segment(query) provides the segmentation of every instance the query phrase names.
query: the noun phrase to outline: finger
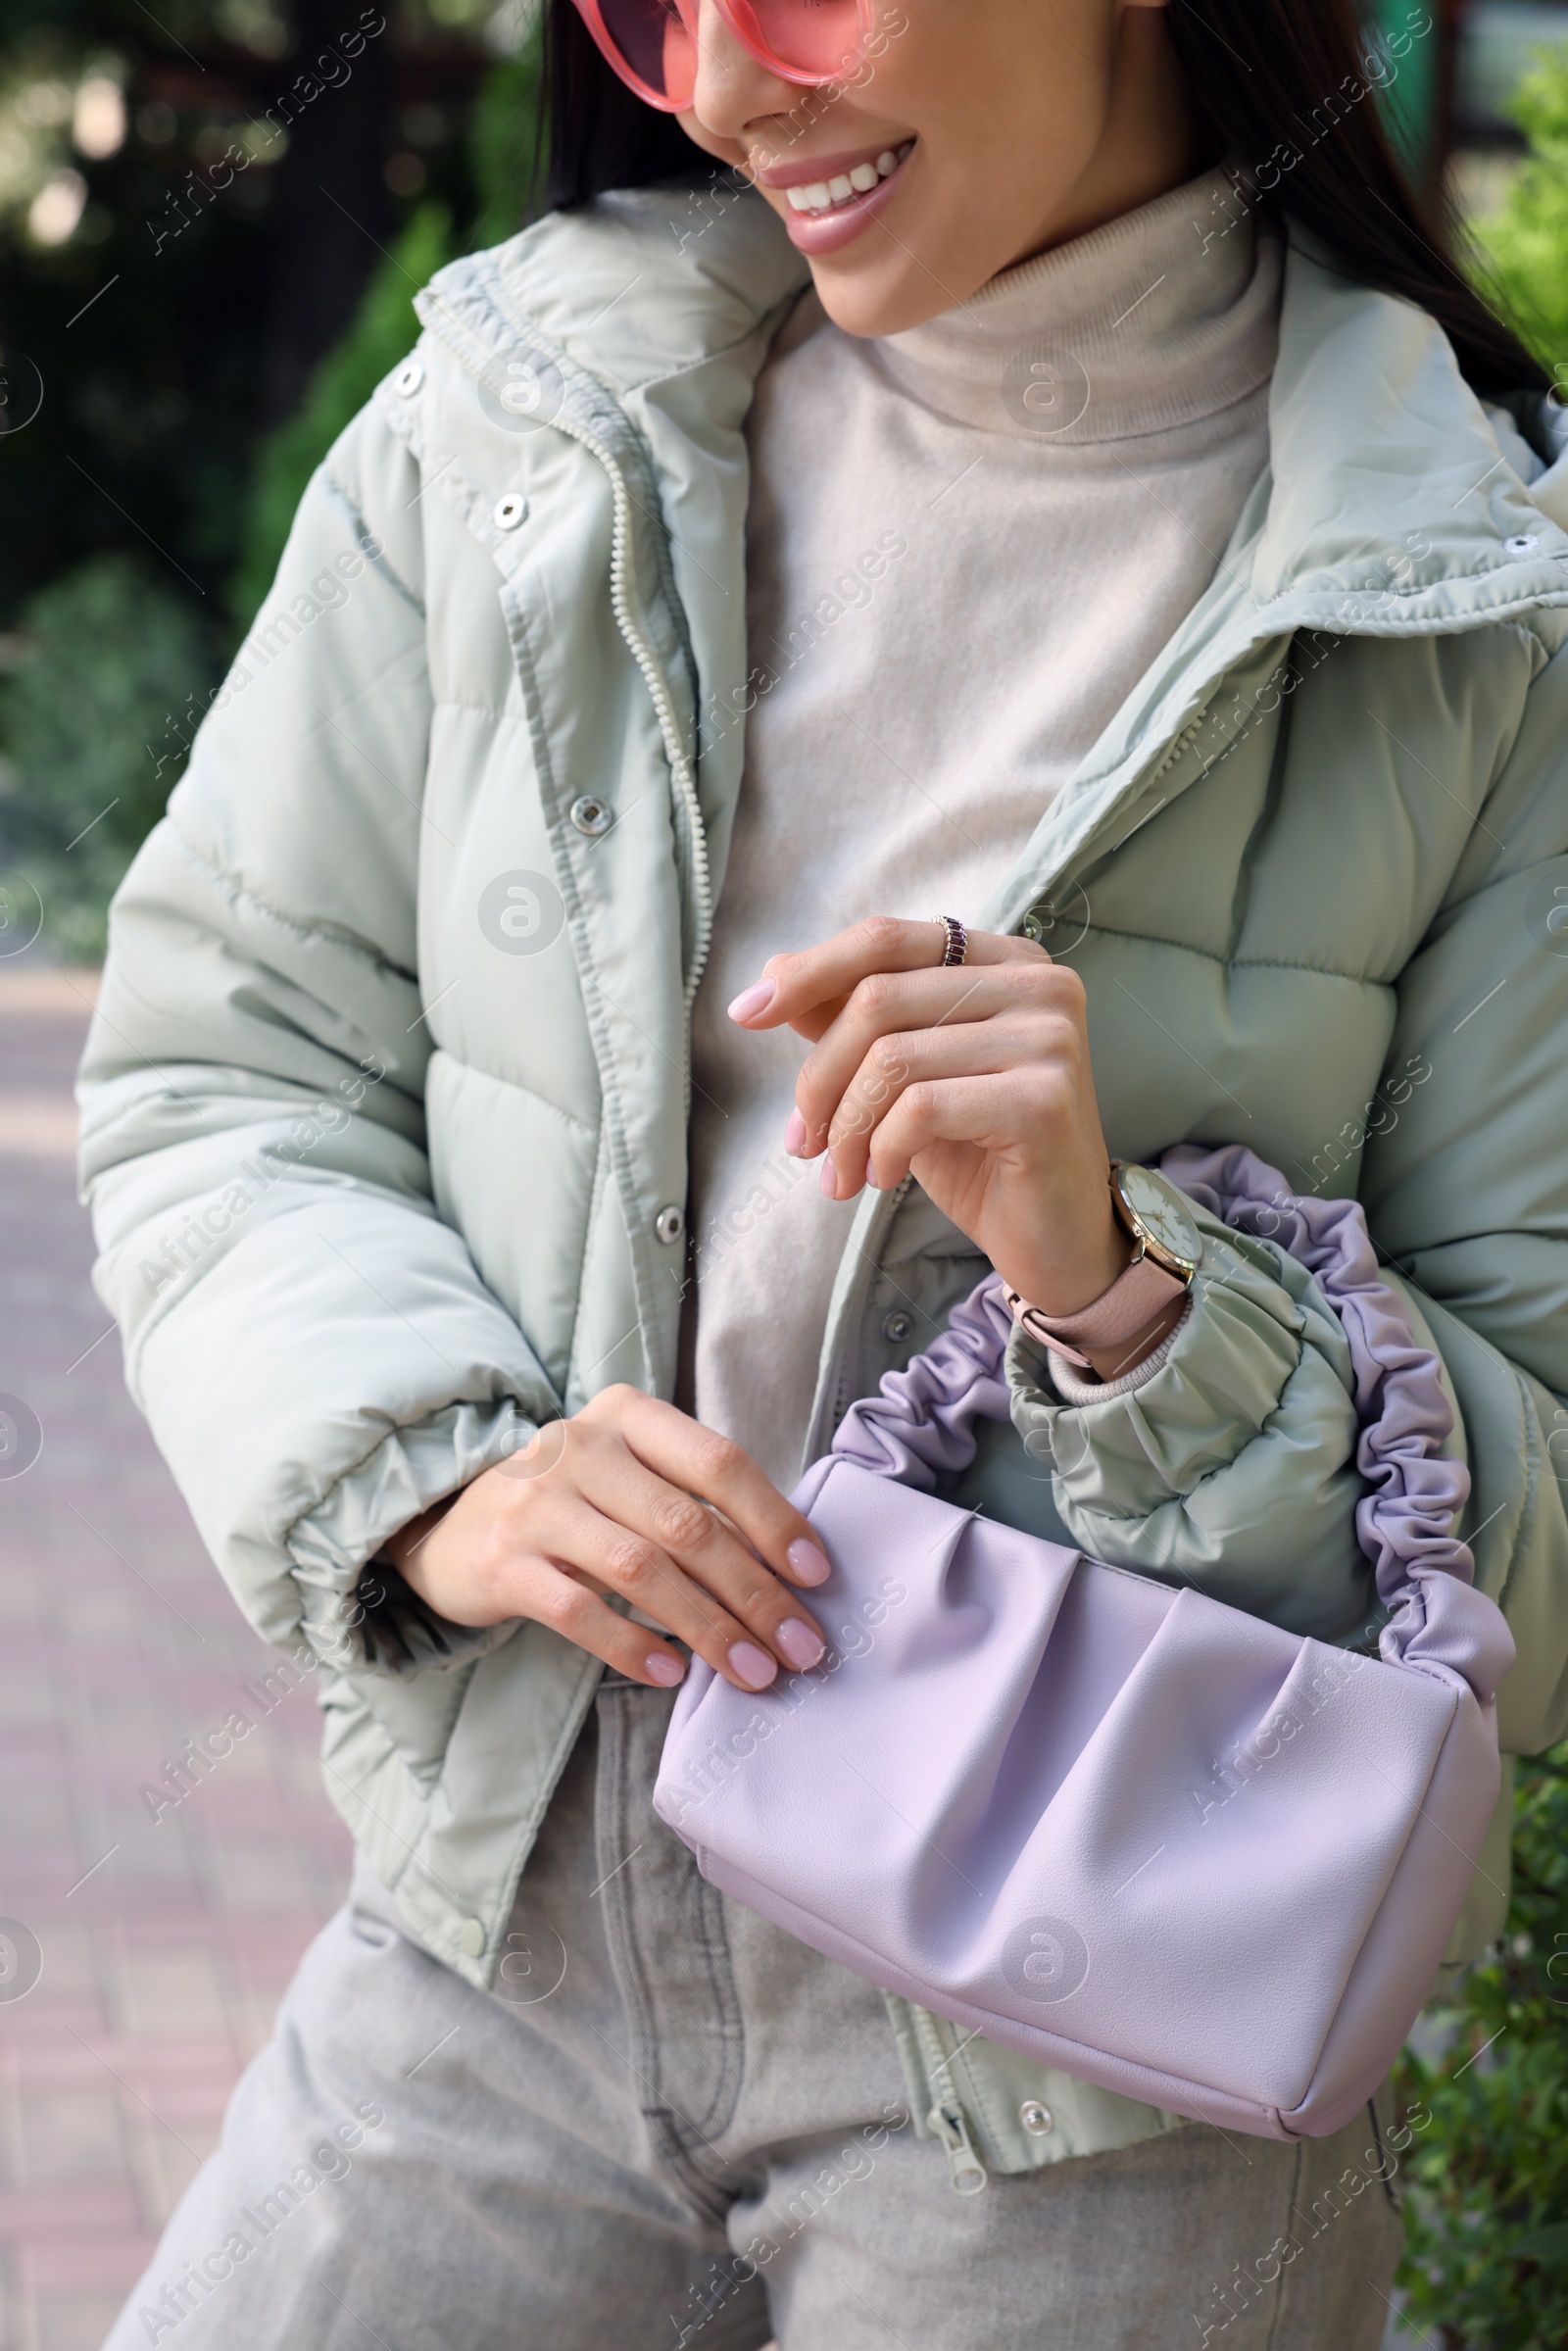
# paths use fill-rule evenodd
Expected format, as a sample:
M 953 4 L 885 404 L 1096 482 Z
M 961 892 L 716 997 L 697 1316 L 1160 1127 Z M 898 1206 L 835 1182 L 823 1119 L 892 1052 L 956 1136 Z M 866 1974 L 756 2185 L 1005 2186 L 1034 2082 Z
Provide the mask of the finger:
M 825 1581 L 832 1569 L 808 1519 L 782 1495 L 744 1447 L 662 1401 L 632 1389 L 616 1390 L 615 1419 L 625 1439 L 644 1465 L 668 1483 L 716 1506 L 774 1573 L 795 1584 L 810 1588 Z
M 1007 1149 L 1026 1127 L 1036 1127 L 1061 1114 L 1064 1091 L 1056 1072 L 1029 1072 L 1030 1081 L 1021 1090 L 1017 1071 L 1009 1073 L 916 1082 L 906 1088 L 870 1137 L 870 1162 L 876 1189 L 887 1190 L 901 1182 L 921 1152 L 941 1145 L 964 1145 L 989 1152 Z
M 740 1627 L 790 1670 L 808 1670 L 818 1662 L 826 1643 L 810 1612 L 770 1572 L 718 1513 L 698 1497 L 648 1469 L 633 1451 L 615 1446 L 585 1460 L 580 1491 L 586 1500 L 617 1525 L 646 1540 L 725 1609 Z M 662 1612 L 649 1604 L 650 1615 Z
M 890 1039 L 902 1046 L 911 1032 L 947 1029 L 965 1032 L 973 1048 L 977 1025 L 996 1019 L 1044 1018 L 1058 1025 L 1057 1042 L 1067 1046 L 1083 1028 L 1083 985 L 1071 970 L 1037 959 L 1026 965 L 874 975 L 860 983 L 802 1067 L 795 1094 L 804 1134 L 792 1129 L 790 1139 L 799 1155 L 812 1156 L 822 1150 L 846 1091 L 879 1040 Z M 884 1056 L 888 1072 L 895 1075 L 905 1056 L 893 1052 Z
M 946 929 L 939 921 L 873 916 L 806 951 L 770 957 L 760 980 L 733 1002 L 730 1016 L 749 1029 L 763 1030 L 788 1024 L 814 1038 L 860 982 L 879 972 L 909 972 L 942 968 L 947 943 Z M 975 932 L 968 934 L 965 968 L 1002 962 L 1050 961 L 1044 950 L 1028 941 L 1004 935 Z
M 610 1607 L 581 1582 L 551 1559 L 530 1554 L 516 1562 L 518 1615 L 546 1625 L 582 1649 L 645 1687 L 673 1688 L 685 1678 L 686 1662 L 680 1651 Z
M 549 1540 L 551 1555 L 565 1567 L 587 1573 L 644 1612 L 700 1655 L 737 1689 L 754 1692 L 777 1678 L 780 1661 L 755 1638 L 751 1630 L 709 1590 L 686 1574 L 668 1553 L 646 1534 L 615 1520 L 574 1493 L 560 1498 Z
M 867 1181 L 877 1182 L 874 1168 L 868 1176 L 872 1138 L 908 1085 L 955 1077 L 994 1075 L 1035 1066 L 1051 1054 L 1053 1040 L 1038 1024 L 1006 1016 L 975 1024 L 957 1023 L 937 1029 L 884 1036 L 873 1043 L 833 1110 L 826 1138 L 829 1158 L 822 1171 L 822 1190 L 833 1198 L 850 1199 Z

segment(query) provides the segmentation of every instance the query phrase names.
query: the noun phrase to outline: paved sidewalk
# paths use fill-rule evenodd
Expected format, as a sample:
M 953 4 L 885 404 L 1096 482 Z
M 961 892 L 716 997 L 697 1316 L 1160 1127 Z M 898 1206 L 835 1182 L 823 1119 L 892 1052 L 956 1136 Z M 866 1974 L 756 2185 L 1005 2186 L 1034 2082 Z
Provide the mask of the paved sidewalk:
M 276 1656 L 249 1631 L 212 1566 L 122 1382 L 119 1342 L 89 1286 L 90 1235 L 74 1194 L 71 1080 L 91 1006 L 92 975 L 0 964 L 0 1912 L 36 1937 L 42 1973 L 22 1999 L 28 1946 L 0 1927 L 0 2351 L 95 2351 L 184 2184 L 215 2142 L 222 2110 L 240 2068 L 267 2036 L 277 1999 L 306 1942 L 347 1886 L 350 1840 L 319 1790 L 315 1701 L 307 1685 L 266 1713 L 240 1693 Z M 140 1788 L 236 1706 L 257 1726 L 192 1791 L 154 1820 Z M 24 1470 L 33 1445 L 28 1410 L 42 1428 L 42 1453 Z

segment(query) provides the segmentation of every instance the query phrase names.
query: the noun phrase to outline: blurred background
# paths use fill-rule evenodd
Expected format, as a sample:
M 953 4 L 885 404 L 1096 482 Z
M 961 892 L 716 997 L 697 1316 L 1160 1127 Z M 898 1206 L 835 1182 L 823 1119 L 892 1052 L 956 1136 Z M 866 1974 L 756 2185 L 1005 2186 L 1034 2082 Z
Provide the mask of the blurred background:
M 123 1390 L 117 1342 L 87 1283 L 91 1244 L 74 1195 L 72 1077 L 92 1004 L 108 896 L 179 777 L 199 716 L 268 586 L 301 489 L 335 434 L 416 338 L 411 297 L 446 260 L 510 235 L 527 220 L 535 151 L 537 42 L 533 0 L 0 0 L 0 2351 L 94 2351 L 180 2189 L 213 2144 L 235 2073 L 263 2038 L 299 1951 L 347 1884 L 348 1841 L 319 1789 L 311 1690 L 268 1694 L 271 1659 L 236 1615 Z M 1562 2351 L 1568 2331 L 1568 1749 L 1521 1774 L 1515 1903 L 1507 1938 L 1417 2037 L 1403 2086 L 1429 2120 L 1415 2146 L 1402 2302 L 1418 2338 L 1450 2351 Z M 1365 0 L 1369 31 L 1398 64 L 1384 102 L 1412 174 L 1462 215 L 1473 262 L 1550 367 L 1568 362 L 1568 7 L 1555 0 Z M 186 1744 L 241 1706 L 255 1728 L 218 1772 L 180 1770 Z
M 524 0 L 0 0 L 0 855 L 15 902 L 0 907 L 15 945 L 43 907 L 42 942 L 58 958 L 84 959 L 101 951 L 103 901 L 178 778 L 196 716 L 267 588 L 296 501 L 314 463 L 416 333 L 409 298 L 444 261 L 521 225 L 534 148 L 535 27 Z

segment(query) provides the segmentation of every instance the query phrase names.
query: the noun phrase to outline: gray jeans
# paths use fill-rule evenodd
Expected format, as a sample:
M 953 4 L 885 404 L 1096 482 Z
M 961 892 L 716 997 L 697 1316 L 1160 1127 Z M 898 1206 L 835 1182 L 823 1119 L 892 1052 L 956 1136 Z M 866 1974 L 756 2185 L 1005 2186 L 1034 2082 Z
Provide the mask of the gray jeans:
M 499 1995 L 474 1991 L 410 1938 L 368 1872 L 305 1956 L 269 2043 L 237 2086 L 219 2148 L 194 2180 L 109 2340 L 108 2351 L 163 2343 L 187 2351 L 757 2351 L 775 2333 L 782 2351 L 1377 2351 L 1400 2234 L 1392 2185 L 1366 2179 L 1380 2123 L 1368 2113 L 1334 2139 L 1286 2145 L 1192 2128 L 956 2196 L 940 2147 L 916 2136 L 880 1993 L 713 1890 L 648 1802 L 672 1697 L 609 1679 L 554 1801 L 515 1908 Z M 1349 2168 L 1363 2187 L 1324 2199 Z M 1251 2282 L 1225 2291 L 1239 2264 Z

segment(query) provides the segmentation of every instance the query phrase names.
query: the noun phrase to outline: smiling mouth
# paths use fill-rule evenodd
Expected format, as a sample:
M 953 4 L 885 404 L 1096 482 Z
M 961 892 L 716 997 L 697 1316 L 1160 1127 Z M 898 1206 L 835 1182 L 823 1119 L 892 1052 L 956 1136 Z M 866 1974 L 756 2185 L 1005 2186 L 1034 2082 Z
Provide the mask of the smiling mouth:
M 808 215 L 826 215 L 858 202 L 894 173 L 906 159 L 915 143 L 911 140 L 855 166 L 848 173 L 839 173 L 828 179 L 789 187 L 784 191 L 791 210 Z

